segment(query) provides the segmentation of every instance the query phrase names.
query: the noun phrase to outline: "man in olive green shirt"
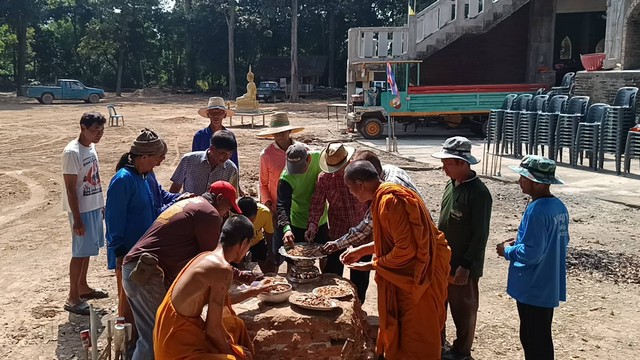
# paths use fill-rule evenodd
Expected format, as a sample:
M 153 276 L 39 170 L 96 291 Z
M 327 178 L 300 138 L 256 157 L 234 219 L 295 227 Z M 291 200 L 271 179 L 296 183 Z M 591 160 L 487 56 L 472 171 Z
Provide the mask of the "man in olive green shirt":
M 456 329 L 456 339 L 443 355 L 443 359 L 470 359 L 472 343 L 474 338 L 479 300 L 478 280 L 482 276 L 486 243 L 488 239 L 492 204 L 492 198 L 489 190 L 469 167 L 479 162 L 471 153 L 471 143 L 467 138 L 458 136 L 447 139 L 441 151 L 431 156 L 442 160 L 444 173 L 452 179 L 447 183 L 443 196 L 438 227 L 445 235 L 452 251 L 447 304 L 450 309 Z M 442 335 L 444 345 L 446 340 L 446 333 L 443 328 Z

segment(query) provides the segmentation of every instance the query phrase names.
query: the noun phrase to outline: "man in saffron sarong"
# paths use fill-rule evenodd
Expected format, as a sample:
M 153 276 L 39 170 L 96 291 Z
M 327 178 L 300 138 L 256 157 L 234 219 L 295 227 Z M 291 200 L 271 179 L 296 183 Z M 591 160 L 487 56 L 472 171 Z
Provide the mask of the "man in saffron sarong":
M 450 269 L 449 265 L 451 253 L 443 233 L 437 229 L 420 195 L 400 185 L 382 182 L 378 173 L 369 161 L 360 160 L 352 163 L 345 169 L 345 182 L 352 194 L 361 202 L 371 201 L 371 211 L 373 219 L 373 242 L 346 251 L 341 258 L 353 270 L 376 270 L 375 278 L 378 288 L 379 331 L 377 343 L 377 354 L 386 360 L 439 360 L 441 356 L 441 339 L 440 332 L 444 325 L 446 317 L 445 301 L 447 294 L 447 279 Z M 355 262 L 369 254 L 374 254 L 372 262 Z

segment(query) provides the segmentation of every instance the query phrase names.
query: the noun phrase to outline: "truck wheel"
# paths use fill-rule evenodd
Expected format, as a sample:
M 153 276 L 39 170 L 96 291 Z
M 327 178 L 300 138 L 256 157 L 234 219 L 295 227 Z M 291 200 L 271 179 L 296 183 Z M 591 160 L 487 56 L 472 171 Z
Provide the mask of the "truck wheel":
M 100 99 L 99 95 L 94 93 L 95 94 L 91 94 L 88 99 L 90 103 L 98 103 Z
M 43 94 L 40 99 L 42 104 L 50 104 L 53 102 L 53 98 L 54 99 L 52 94 L 46 93 L 47 94 Z
M 368 139 L 376 139 L 382 136 L 383 128 L 383 124 L 379 119 L 375 118 L 366 118 L 363 122 L 361 129 L 361 132 L 364 137 Z

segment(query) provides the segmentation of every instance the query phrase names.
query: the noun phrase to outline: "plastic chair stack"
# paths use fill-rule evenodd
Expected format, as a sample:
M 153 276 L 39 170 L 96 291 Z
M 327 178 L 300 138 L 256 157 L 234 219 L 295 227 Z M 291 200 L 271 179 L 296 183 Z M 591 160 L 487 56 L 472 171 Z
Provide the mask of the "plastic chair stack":
M 573 151 L 574 151 L 572 166 L 577 166 L 578 157 L 582 166 L 584 153 L 587 152 L 589 159 L 589 167 L 596 168 L 600 136 L 600 126 L 606 115 L 609 105 L 602 103 L 591 104 L 583 122 L 579 122 L 577 127 Z
M 625 148 L 624 173 L 630 173 L 631 161 L 632 158 L 640 158 L 640 132 L 636 131 L 629 131 L 627 136 Z
M 505 111 L 503 116 L 502 139 L 501 153 L 503 154 L 508 153 L 510 144 L 513 156 L 517 155 L 516 152 L 515 147 L 517 136 L 518 123 L 521 111 L 527 111 L 532 98 L 532 94 L 521 94 L 515 99 L 512 109 Z
M 522 145 L 526 143 L 526 154 L 532 154 L 534 146 L 534 137 L 536 122 L 539 113 L 547 110 L 548 99 L 548 95 L 536 95 L 530 104 L 528 111 L 521 111 L 519 115 L 515 151 L 517 156 L 523 156 Z
M 551 154 L 556 162 L 559 158 L 562 162 L 563 148 L 569 148 L 569 155 L 570 163 L 573 164 L 573 150 L 575 143 L 575 139 L 578 123 L 583 120 L 588 108 L 589 98 L 588 96 L 576 96 L 569 99 L 566 110 L 561 114 L 559 115 L 556 128 L 554 154 Z
M 540 147 L 541 153 L 544 157 L 544 145 L 549 148 L 548 154 L 551 158 L 554 154 L 555 134 L 557 120 L 559 116 L 564 110 L 568 97 L 567 95 L 555 95 L 549 102 L 547 112 L 543 112 L 539 113 L 536 122 L 534 138 L 534 154 L 538 155 L 538 147 Z
M 574 83 L 575 79 L 575 72 L 569 72 L 564 75 L 560 86 L 556 87 L 552 87 L 547 94 L 551 97 L 558 95 L 569 95 L 573 90 Z
M 621 174 L 621 162 L 622 154 L 625 150 L 626 141 L 629 129 L 634 126 L 635 118 L 635 108 L 636 96 L 638 91 L 638 87 L 624 87 L 619 89 L 616 95 L 613 106 L 608 109 L 607 114 L 601 126 L 600 132 L 599 153 L 599 163 L 598 167 L 602 169 L 604 165 L 604 153 L 611 153 L 615 155 L 616 174 Z
M 492 109 L 491 108 L 487 125 L 487 133 L 485 141 L 485 155 L 489 154 L 491 145 L 495 146 L 494 147 L 492 161 L 492 169 L 496 170 L 494 166 L 495 156 L 499 148 L 500 143 L 502 139 L 502 130 L 503 118 L 505 111 L 511 109 L 518 94 L 508 94 L 505 98 L 500 109 Z M 488 175 L 489 169 L 488 161 L 484 161 L 483 168 L 483 173 Z

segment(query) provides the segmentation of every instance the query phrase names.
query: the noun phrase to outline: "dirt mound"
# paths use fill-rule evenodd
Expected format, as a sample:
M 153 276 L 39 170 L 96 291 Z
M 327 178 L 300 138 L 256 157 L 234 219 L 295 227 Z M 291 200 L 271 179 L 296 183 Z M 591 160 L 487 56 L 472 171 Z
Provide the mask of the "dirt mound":
M 585 272 L 602 281 L 607 281 L 617 283 L 627 283 L 640 284 L 640 261 L 637 257 L 622 253 L 614 253 L 609 251 L 598 249 L 578 249 L 572 248 L 568 250 L 567 259 L 567 268 L 569 273 L 578 276 L 582 276 Z

